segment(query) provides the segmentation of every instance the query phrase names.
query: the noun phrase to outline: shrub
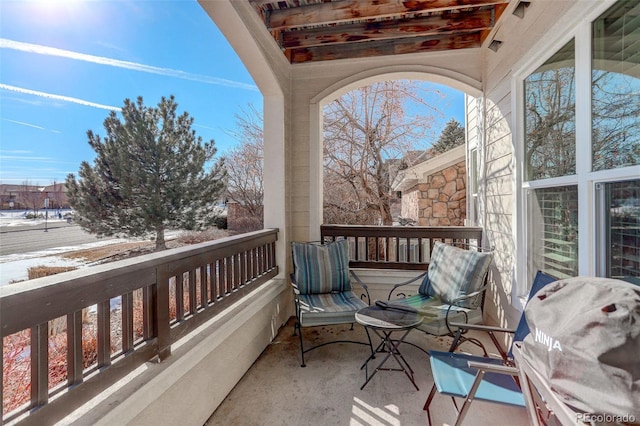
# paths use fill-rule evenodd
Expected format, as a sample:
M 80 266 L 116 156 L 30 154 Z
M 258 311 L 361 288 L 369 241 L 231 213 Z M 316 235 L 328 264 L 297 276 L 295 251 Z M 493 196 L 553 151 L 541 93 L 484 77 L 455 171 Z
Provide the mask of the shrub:
M 208 241 L 214 240 L 228 236 L 228 234 L 226 231 L 222 231 L 218 229 L 209 229 L 211 230 L 201 231 L 202 232 L 195 231 L 183 232 L 176 238 L 176 242 L 180 245 L 185 245 L 196 244 Z
M 233 223 L 233 230 L 242 233 L 254 231 L 263 229 L 263 223 L 262 219 L 250 216 L 244 216 L 236 219 Z
M 60 267 L 39 265 L 39 266 L 30 267 L 27 271 L 29 280 L 42 277 L 49 276 L 64 272 L 75 270 L 78 268 L 76 267 Z
M 7 336 L 3 340 L 3 381 L 2 385 L 3 389 L 3 399 L 2 401 L 3 413 L 7 413 L 29 401 L 30 395 L 30 359 L 27 351 L 30 346 L 30 330 L 23 330 L 23 331 Z

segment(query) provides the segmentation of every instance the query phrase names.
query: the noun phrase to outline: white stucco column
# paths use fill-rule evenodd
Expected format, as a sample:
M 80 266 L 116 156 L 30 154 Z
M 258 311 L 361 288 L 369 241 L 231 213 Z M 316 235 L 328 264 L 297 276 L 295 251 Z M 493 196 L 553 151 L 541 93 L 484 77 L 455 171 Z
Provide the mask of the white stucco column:
M 323 222 L 323 172 L 322 163 L 323 159 L 322 134 L 322 108 L 320 103 L 313 101 L 310 105 L 309 134 L 309 240 L 315 241 L 320 240 L 320 226 Z
M 264 96 L 263 100 L 264 134 L 264 169 L 263 173 L 264 187 L 264 228 L 279 228 L 278 239 L 276 246 L 276 263 L 281 266 L 279 277 L 286 276 L 286 258 L 288 251 L 287 240 L 286 215 L 287 217 L 285 190 L 286 181 L 285 162 L 285 115 L 284 100 L 283 96 Z

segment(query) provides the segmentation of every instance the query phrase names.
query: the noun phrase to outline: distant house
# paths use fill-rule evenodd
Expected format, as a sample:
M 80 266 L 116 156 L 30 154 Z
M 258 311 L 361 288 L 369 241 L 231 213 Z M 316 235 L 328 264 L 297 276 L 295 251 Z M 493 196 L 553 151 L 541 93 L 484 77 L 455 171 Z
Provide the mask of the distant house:
M 418 163 L 399 172 L 392 184 L 392 190 L 398 192 L 401 197 L 401 208 L 400 217 L 404 219 L 412 219 L 416 225 L 425 226 L 464 226 L 467 211 L 465 146 L 461 145 L 437 156 Z
M 49 198 L 49 208 L 69 208 L 69 204 L 66 189 L 65 183 L 53 183 L 55 184 L 45 186 L 29 185 L 20 184 L 16 185 L 12 184 L 0 184 L 0 209 L 28 209 L 44 207 L 44 199 Z

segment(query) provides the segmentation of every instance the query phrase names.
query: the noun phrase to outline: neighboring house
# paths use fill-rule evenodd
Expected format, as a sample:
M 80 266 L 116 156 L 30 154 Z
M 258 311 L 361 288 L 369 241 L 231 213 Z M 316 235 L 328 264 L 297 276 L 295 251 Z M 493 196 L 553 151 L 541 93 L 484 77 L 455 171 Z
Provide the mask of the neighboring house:
M 44 200 L 49 197 L 49 208 L 68 208 L 69 206 L 65 183 L 53 183 L 55 184 L 45 186 L 27 185 L 0 184 L 0 209 L 20 209 L 31 208 L 35 202 L 38 206 L 44 207 Z
M 412 219 L 418 226 L 461 226 L 465 224 L 467 207 L 465 146 L 463 145 L 400 171 L 392 184 L 392 190 L 401 193 L 401 209 L 400 216 L 404 219 Z
M 54 183 L 54 184 L 45 186 L 40 189 L 45 195 L 46 198 L 47 196 L 50 200 L 50 208 L 69 208 L 69 203 L 67 195 L 66 183 Z
M 0 184 L 0 209 L 17 209 L 21 208 L 20 203 L 18 199 L 18 194 L 24 189 L 24 185 Z

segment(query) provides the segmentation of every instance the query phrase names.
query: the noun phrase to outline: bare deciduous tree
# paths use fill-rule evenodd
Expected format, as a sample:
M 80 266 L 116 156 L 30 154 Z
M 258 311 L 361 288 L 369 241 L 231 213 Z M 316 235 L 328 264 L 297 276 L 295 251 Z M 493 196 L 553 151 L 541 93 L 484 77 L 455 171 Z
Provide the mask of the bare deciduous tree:
M 29 180 L 23 182 L 19 190 L 18 194 L 18 198 L 19 202 L 25 206 L 25 208 L 32 210 L 34 215 L 37 215 L 37 210 L 43 207 L 44 199 L 44 194 L 36 189 Z
M 422 100 L 426 90 L 417 83 L 409 81 L 387 81 L 354 90 L 327 105 L 324 111 L 324 222 L 329 223 L 372 224 L 392 225 L 390 184 L 399 167 L 398 160 L 404 158 L 409 151 L 426 148 L 425 137 L 433 122 L 433 115 L 438 111 Z M 416 106 L 430 111 L 430 115 L 410 115 Z
M 525 84 L 526 91 L 525 128 L 526 135 L 525 154 L 526 178 L 530 180 L 569 175 L 574 174 L 576 165 L 575 148 L 575 74 L 573 66 L 564 66 L 553 69 L 545 68 L 527 77 Z
M 526 104 L 525 153 L 526 179 L 533 180 L 576 174 L 576 129 L 575 66 L 574 61 L 557 60 L 552 59 L 538 70 L 526 78 L 525 85 Z M 603 68 L 593 71 L 592 76 L 592 163 L 593 170 L 602 170 L 640 164 L 640 125 L 637 118 L 640 113 L 640 100 L 638 79 L 620 72 L 607 63 L 595 62 Z M 573 42 L 566 45 L 563 50 L 573 52 L 574 46 Z
M 243 109 L 241 113 L 235 115 L 236 131 L 229 132 L 240 143 L 235 147 L 229 150 L 225 157 L 225 162 L 227 170 L 227 196 L 230 201 L 237 202 L 248 218 L 256 221 L 256 227 L 262 228 L 263 212 L 263 166 L 264 162 L 263 119 L 261 112 L 251 105 L 247 109 Z

